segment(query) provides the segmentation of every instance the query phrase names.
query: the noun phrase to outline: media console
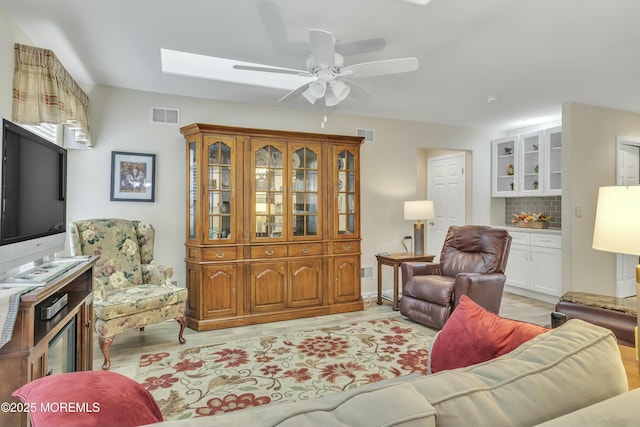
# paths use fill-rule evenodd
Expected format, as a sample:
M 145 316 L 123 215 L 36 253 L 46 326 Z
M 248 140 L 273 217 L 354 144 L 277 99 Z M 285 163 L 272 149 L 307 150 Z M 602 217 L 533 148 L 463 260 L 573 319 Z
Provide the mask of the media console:
M 0 402 L 20 402 L 11 396 L 12 392 L 27 382 L 50 374 L 74 371 L 92 370 L 93 330 L 93 291 L 92 269 L 98 257 L 84 258 L 80 261 L 41 286 L 22 295 L 11 341 L 4 345 L 0 350 Z M 57 294 L 65 294 L 68 302 L 49 320 L 41 319 L 41 308 L 49 302 L 51 297 Z M 28 426 L 28 413 L 0 411 L 0 425 Z

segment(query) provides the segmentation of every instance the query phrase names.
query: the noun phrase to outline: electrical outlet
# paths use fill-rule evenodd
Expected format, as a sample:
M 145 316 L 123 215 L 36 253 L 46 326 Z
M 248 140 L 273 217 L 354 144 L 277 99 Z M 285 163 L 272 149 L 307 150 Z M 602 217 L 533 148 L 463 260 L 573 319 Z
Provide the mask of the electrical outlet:
M 582 207 L 575 207 L 575 217 L 578 218 L 582 218 L 583 214 Z

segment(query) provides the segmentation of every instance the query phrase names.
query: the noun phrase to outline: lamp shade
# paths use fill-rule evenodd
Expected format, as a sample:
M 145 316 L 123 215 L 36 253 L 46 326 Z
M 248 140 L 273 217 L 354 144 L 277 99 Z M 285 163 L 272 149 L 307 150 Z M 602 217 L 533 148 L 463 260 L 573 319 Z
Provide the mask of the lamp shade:
M 640 186 L 612 186 L 599 188 L 592 247 L 599 250 L 623 254 L 640 255 Z
M 434 210 L 433 201 L 427 200 L 420 200 L 416 201 L 404 201 L 404 220 L 415 220 L 430 219 L 434 218 Z

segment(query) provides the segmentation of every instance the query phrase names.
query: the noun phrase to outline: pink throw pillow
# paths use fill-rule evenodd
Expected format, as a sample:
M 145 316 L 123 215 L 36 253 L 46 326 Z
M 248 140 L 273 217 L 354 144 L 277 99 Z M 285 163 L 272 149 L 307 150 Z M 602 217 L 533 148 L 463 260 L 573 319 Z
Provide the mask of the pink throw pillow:
M 454 311 L 434 340 L 429 357 L 429 365 L 431 373 L 468 366 L 490 360 L 514 350 L 523 343 L 540 334 L 549 330 L 535 324 L 503 318 L 483 308 L 464 294 Z
M 162 413 L 153 397 L 142 385 L 124 375 L 106 371 L 82 371 L 51 375 L 29 382 L 14 392 L 13 396 L 17 398 L 29 408 L 29 414 L 32 427 L 64 426 L 68 427 L 77 426 L 87 427 L 106 426 L 133 427 L 163 421 Z

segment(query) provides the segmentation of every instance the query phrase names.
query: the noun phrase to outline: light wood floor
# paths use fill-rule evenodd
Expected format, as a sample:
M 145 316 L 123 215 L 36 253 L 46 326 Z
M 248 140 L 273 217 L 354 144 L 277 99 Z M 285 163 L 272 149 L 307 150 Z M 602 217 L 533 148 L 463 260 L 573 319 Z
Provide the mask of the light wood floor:
M 177 322 L 173 320 L 147 327 L 144 332 L 136 330 L 117 335 L 111 348 L 111 371 L 134 377 L 136 373 L 139 360 L 142 354 L 206 345 L 217 342 L 271 334 L 276 334 L 280 331 L 303 328 L 308 329 L 349 322 L 355 322 L 386 317 L 404 318 L 399 312 L 393 311 L 390 302 L 385 301 L 383 305 L 377 305 L 374 299 L 366 299 L 363 311 L 255 325 L 239 327 L 203 332 L 196 332 L 187 328 L 184 334 L 187 343 L 181 346 L 177 340 L 179 328 Z M 550 322 L 550 315 L 554 305 L 511 294 L 505 292 L 501 306 L 500 315 L 509 318 L 549 326 Z M 101 369 L 103 357 L 97 343 L 97 339 L 94 335 L 94 360 L 93 365 L 95 370 Z M 425 327 L 416 323 L 416 327 Z

